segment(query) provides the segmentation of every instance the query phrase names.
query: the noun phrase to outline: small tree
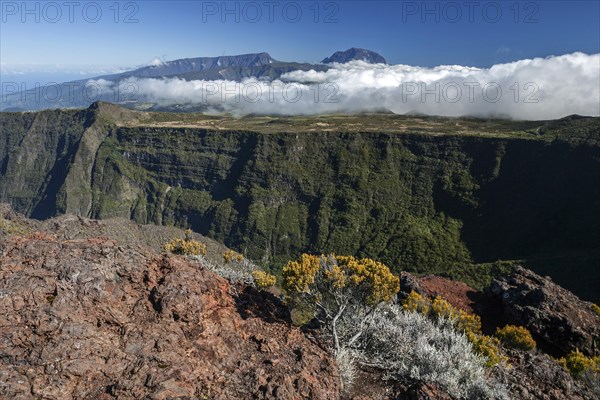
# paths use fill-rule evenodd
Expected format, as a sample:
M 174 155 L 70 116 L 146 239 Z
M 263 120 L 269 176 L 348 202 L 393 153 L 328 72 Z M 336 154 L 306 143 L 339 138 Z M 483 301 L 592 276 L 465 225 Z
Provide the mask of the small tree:
M 283 281 L 282 286 L 288 297 L 295 304 L 312 308 L 315 316 L 320 323 L 332 336 L 336 355 L 344 348 L 349 348 L 361 335 L 369 324 L 375 309 L 381 304 L 391 301 L 400 288 L 399 278 L 393 275 L 387 266 L 379 262 L 367 258 L 359 260 L 351 256 L 318 256 L 303 254 L 298 261 L 291 261 L 283 268 L 282 275 Z

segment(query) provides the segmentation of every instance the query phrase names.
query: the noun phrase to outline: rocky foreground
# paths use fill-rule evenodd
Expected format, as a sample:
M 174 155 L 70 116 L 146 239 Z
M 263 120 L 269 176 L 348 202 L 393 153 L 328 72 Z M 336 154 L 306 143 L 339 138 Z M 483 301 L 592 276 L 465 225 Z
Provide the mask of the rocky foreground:
M 148 236 L 148 231 L 129 222 L 119 228 L 129 233 L 116 239 L 105 237 L 90 237 L 93 232 L 112 232 L 112 222 L 63 217 L 40 224 L 20 217 L 5 208 L 1 210 L 5 222 L 0 237 L 0 399 L 23 399 L 419 399 L 451 399 L 439 387 L 423 382 L 404 384 L 387 381 L 375 370 L 361 370 L 350 392 L 342 393 L 338 368 L 325 343 L 316 338 L 315 332 L 302 330 L 291 324 L 287 309 L 274 295 L 253 288 L 230 283 L 198 262 L 183 257 L 166 255 L 139 243 L 139 231 Z M 491 369 L 490 377 L 505 384 L 513 399 L 596 399 L 597 393 L 569 375 L 548 353 L 558 356 L 577 347 L 588 356 L 597 353 L 597 341 L 600 336 L 600 317 L 590 309 L 590 305 L 552 282 L 525 269 L 517 268 L 512 275 L 495 281 L 486 293 L 478 292 L 463 284 L 432 276 L 419 279 L 409 274 L 402 275 L 402 291 L 414 290 L 428 296 L 443 295 L 455 306 L 482 314 L 487 329 L 506 323 L 525 325 L 532 331 L 540 350 L 532 352 L 505 350 L 511 367 Z
M 283 319 L 272 299 L 247 290 L 240 293 L 225 280 L 196 263 L 177 257 L 158 256 L 148 249 L 120 245 L 113 240 L 104 238 L 66 241 L 41 234 L 28 237 L 14 237 L 1 245 L 0 260 L 0 395 L 4 398 L 22 399 L 37 398 L 60 399 L 144 398 L 159 399 L 188 397 L 212 399 L 241 399 L 245 398 L 278 399 L 312 398 L 319 399 L 336 398 L 340 390 L 335 365 L 325 350 Z M 254 315 L 257 300 L 263 302 Z

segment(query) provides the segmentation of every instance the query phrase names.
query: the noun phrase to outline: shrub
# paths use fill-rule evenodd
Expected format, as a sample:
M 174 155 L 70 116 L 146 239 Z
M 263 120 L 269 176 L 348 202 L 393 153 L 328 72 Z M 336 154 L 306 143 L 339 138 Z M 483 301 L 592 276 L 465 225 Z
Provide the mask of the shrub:
M 440 318 L 444 318 L 454 320 L 456 316 L 457 310 L 447 301 L 441 297 L 437 296 L 431 304 L 430 311 L 433 317 Z
M 528 351 L 536 348 L 536 343 L 531 334 L 525 327 L 511 325 L 507 325 L 502 328 L 497 328 L 495 335 L 505 347 Z
M 336 354 L 344 347 L 350 347 L 354 341 L 358 339 L 372 315 L 375 308 L 382 303 L 390 302 L 399 290 L 399 278 L 393 275 L 387 266 L 379 262 L 366 258 L 360 260 L 350 256 L 318 256 L 303 254 L 298 261 L 291 261 L 283 268 L 282 275 L 283 280 L 282 285 L 290 303 L 303 307 L 312 307 L 316 318 L 332 337 Z
M 234 251 L 229 249 L 223 253 L 223 259 L 226 264 L 232 261 L 236 261 L 239 262 L 243 261 L 244 257 L 244 256 Z
M 402 306 L 404 310 L 411 312 L 416 312 L 420 313 L 424 315 L 428 314 L 430 310 L 430 304 L 429 300 L 424 298 L 419 294 L 414 291 L 411 291 L 407 298 L 403 301 Z
M 446 300 L 438 296 L 432 302 L 414 291 L 403 302 L 403 310 L 417 312 L 434 320 L 444 320 L 451 324 L 455 330 L 465 334 L 467 339 L 472 343 L 475 352 L 486 359 L 486 366 L 491 367 L 507 359 L 501 355 L 499 347 L 499 340 L 482 334 L 481 327 L 481 320 L 479 316 L 457 309 Z
M 599 306 L 596 304 L 592 304 L 591 307 L 592 310 L 595 314 L 600 315 L 600 306 Z
M 391 301 L 400 289 L 399 277 L 393 275 L 386 265 L 370 259 L 359 259 L 349 256 L 318 256 L 303 254 L 298 261 L 289 261 L 282 270 L 283 286 L 288 302 L 305 313 L 311 309 L 314 316 L 329 336 L 333 339 L 334 353 L 340 369 L 343 387 L 346 389 L 351 385 L 355 375 L 355 344 L 370 324 L 380 306 Z
M 485 367 L 492 367 L 507 360 L 501 353 L 499 348 L 500 342 L 497 338 L 467 331 L 465 333 L 467 338 L 471 343 L 475 352 L 479 355 L 485 358 Z
M 164 245 L 164 250 L 171 253 L 183 255 L 202 256 L 206 255 L 206 245 L 198 241 L 192 239 L 191 236 L 192 231 L 188 229 L 185 232 L 185 239 L 175 238 L 170 242 Z
M 290 293 L 297 294 L 307 292 L 309 291 L 309 287 L 313 285 L 315 281 L 315 276 L 320 267 L 320 258 L 314 255 L 302 254 L 299 261 L 290 261 L 283 269 L 282 273 L 284 290 Z
M 197 256 L 190 256 L 194 259 L 200 262 L 202 266 L 208 269 L 226 279 L 232 283 L 240 283 L 246 285 L 253 285 L 255 282 L 252 273 L 259 268 L 246 258 L 242 262 L 236 263 L 234 269 L 231 264 L 227 264 L 213 261 L 203 256 L 199 255 Z
M 453 322 L 443 318 L 433 319 L 418 312 L 406 311 L 395 305 L 384 305 L 377 310 L 371 324 L 360 339 L 358 354 L 362 363 L 383 370 L 387 379 L 405 382 L 416 381 L 435 383 L 439 385 L 455 398 L 492 399 L 500 399 L 507 398 L 506 390 L 502 386 L 494 384 L 486 375 L 484 366 L 485 360 L 476 354 L 472 345 L 464 334 L 456 330 Z
M 584 382 L 595 393 L 600 396 L 600 356 L 588 357 L 576 350 L 566 355 L 568 356 L 559 359 L 558 361 L 565 369 L 569 371 L 572 376 Z
M 479 334 L 481 333 L 481 318 L 477 315 L 469 313 L 463 310 L 458 310 L 458 315 L 455 316 L 455 321 L 457 329 L 464 332 L 471 332 Z
M 571 352 L 565 357 L 558 360 L 561 365 L 570 372 L 573 376 L 577 378 L 581 378 L 586 371 L 592 371 L 600 374 L 600 356 L 590 357 L 586 356 L 578 350 L 576 350 Z
M 259 288 L 263 288 L 264 289 L 275 285 L 276 281 L 276 277 L 275 276 L 265 272 L 263 271 L 257 270 L 252 272 L 252 277 L 253 275 L 254 282 Z

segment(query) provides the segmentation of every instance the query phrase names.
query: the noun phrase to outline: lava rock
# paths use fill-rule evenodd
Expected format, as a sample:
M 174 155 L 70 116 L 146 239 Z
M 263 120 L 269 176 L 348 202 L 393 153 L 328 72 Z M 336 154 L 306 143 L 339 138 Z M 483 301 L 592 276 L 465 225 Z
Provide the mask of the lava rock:
M 598 354 L 598 346 L 600 339 L 600 316 L 592 310 L 592 303 L 580 300 L 576 295 L 552 282 L 549 278 L 542 277 L 529 270 L 518 266 L 510 275 L 497 278 L 492 283 L 489 289 L 489 294 L 499 300 L 503 308 L 504 315 L 508 323 L 527 327 L 538 341 L 538 345 L 550 353 L 558 356 L 578 349 L 589 356 Z
M 120 246 L 116 241 L 106 238 L 62 240 L 48 233 L 10 237 L 0 244 L 0 398 L 89 399 L 134 398 L 157 399 L 180 398 L 241 399 L 335 399 L 339 397 L 340 381 L 335 363 L 328 353 L 304 333 L 278 317 L 286 314 L 272 312 L 269 321 L 243 309 L 248 301 L 238 301 L 238 289 L 200 264 L 178 256 L 160 256 L 147 247 Z

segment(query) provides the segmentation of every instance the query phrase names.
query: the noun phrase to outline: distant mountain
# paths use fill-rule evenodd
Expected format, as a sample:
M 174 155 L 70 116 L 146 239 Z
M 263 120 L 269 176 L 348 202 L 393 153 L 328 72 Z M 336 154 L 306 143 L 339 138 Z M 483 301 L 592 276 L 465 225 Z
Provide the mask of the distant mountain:
M 326 64 L 335 63 L 346 63 L 350 61 L 358 60 L 363 61 L 374 64 L 379 63 L 388 64 L 384 57 L 372 51 L 364 49 L 358 48 L 352 48 L 345 51 L 340 51 L 336 52 L 330 57 L 323 59 L 322 63 Z
M 100 78 L 111 80 L 133 77 L 144 78 L 155 77 L 174 76 L 189 73 L 194 73 L 211 70 L 225 69 L 233 67 L 244 68 L 249 68 L 265 66 L 277 62 L 267 52 L 255 53 L 231 56 L 209 57 L 204 57 L 181 59 L 143 67 L 135 70 L 113 75 L 104 76 Z

